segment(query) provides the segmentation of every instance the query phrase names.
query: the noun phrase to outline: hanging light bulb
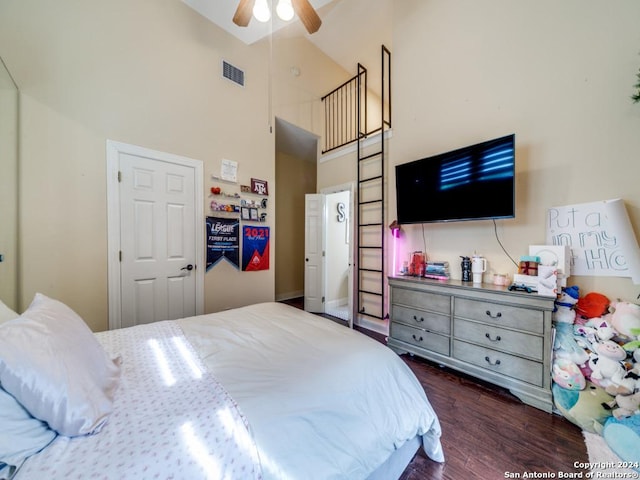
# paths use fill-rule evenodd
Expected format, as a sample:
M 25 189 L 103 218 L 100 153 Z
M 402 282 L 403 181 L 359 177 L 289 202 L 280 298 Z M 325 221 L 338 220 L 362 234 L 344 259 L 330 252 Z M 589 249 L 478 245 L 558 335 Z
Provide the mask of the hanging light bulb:
M 278 17 L 284 21 L 290 21 L 294 16 L 294 10 L 292 6 L 291 0 L 279 0 L 277 5 L 276 10 Z
M 271 15 L 267 1 L 268 0 L 256 0 L 253 10 L 253 14 L 256 19 L 261 22 L 267 22 L 271 17 Z

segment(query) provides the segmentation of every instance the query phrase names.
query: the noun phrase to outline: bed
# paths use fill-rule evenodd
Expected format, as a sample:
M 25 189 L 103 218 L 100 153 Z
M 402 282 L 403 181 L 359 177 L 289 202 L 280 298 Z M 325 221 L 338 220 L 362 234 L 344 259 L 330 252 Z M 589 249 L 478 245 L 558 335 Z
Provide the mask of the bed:
M 63 304 L 38 293 L 29 309 L 19 317 L 0 324 L 0 395 L 15 403 L 13 419 L 0 418 L 0 477 L 21 480 L 46 478 L 85 479 L 201 478 L 226 479 L 397 479 L 420 447 L 433 461 L 444 462 L 439 421 L 415 375 L 394 352 L 371 338 L 326 319 L 280 303 L 262 303 L 228 311 L 92 334 L 78 316 Z M 25 360 L 25 344 L 38 352 Z

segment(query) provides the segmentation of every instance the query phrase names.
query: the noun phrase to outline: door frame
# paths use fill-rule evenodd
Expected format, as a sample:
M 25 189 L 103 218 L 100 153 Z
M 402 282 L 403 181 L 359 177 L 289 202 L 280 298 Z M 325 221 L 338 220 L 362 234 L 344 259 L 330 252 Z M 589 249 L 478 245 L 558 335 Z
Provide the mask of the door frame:
M 150 159 L 189 167 L 194 169 L 195 177 L 194 187 L 195 239 L 196 244 L 195 261 L 197 267 L 194 272 L 195 276 L 195 309 L 196 315 L 204 314 L 205 231 L 203 201 L 203 162 L 199 160 L 111 140 L 107 139 L 106 143 L 107 177 L 107 223 L 108 277 L 108 304 L 109 330 L 121 328 L 122 322 L 121 314 L 122 300 L 121 296 L 120 241 L 121 229 L 120 206 L 120 196 L 118 174 L 120 167 L 119 157 L 121 153 L 146 157 Z
M 354 270 L 356 255 L 356 237 L 357 233 L 356 226 L 358 221 L 355 206 L 356 181 L 342 184 L 323 188 L 319 191 L 322 195 L 326 195 L 346 191 L 350 191 L 350 198 L 349 215 L 347 220 L 349 223 L 348 232 L 350 236 L 349 250 L 348 291 L 348 306 L 350 314 L 348 324 L 352 329 L 355 317 L 354 307 L 355 308 L 354 296 L 355 288 L 355 278 L 353 274 Z M 325 214 L 323 218 L 323 235 L 326 231 L 329 212 L 325 210 Z M 330 280 L 324 275 L 323 296 L 328 289 L 327 282 Z M 323 268 L 326 272 L 326 258 L 322 258 L 324 263 Z

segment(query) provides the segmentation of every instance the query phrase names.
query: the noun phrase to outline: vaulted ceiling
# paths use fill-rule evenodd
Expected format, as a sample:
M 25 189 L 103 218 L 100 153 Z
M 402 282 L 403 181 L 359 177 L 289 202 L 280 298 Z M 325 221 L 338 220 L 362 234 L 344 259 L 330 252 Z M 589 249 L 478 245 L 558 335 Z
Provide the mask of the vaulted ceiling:
M 283 22 L 274 14 L 270 22 L 262 23 L 252 19 L 247 27 L 240 27 L 231 22 L 239 0 L 181 0 L 217 25 L 246 43 L 251 44 L 271 34 L 281 34 L 284 26 L 291 25 L 286 30 L 287 35 L 304 36 L 337 63 L 350 72 L 356 75 L 357 62 L 368 68 L 379 68 L 380 58 L 380 46 L 384 45 L 391 49 L 391 32 L 392 0 L 310 0 L 322 20 L 322 25 L 317 33 L 309 35 L 296 17 L 289 22 Z M 273 5 L 277 5 L 277 0 L 270 0 Z
M 322 20 L 322 25 L 316 33 L 309 35 L 296 16 L 289 22 L 284 22 L 272 14 L 272 20 L 263 24 L 252 18 L 247 27 L 240 27 L 234 24 L 232 19 L 239 0 L 181 0 L 215 24 L 249 45 L 271 35 L 304 36 L 325 54 L 331 58 L 348 72 L 356 75 L 358 62 L 374 72 L 380 72 L 381 55 L 380 50 L 382 44 L 392 50 L 392 0 L 309 0 Z M 276 149 L 309 161 L 316 161 L 316 137 L 303 130 L 282 120 L 276 120 Z M 380 75 L 371 75 L 368 79 L 368 85 L 371 90 L 380 92 Z M 277 0 L 267 0 L 275 7 Z

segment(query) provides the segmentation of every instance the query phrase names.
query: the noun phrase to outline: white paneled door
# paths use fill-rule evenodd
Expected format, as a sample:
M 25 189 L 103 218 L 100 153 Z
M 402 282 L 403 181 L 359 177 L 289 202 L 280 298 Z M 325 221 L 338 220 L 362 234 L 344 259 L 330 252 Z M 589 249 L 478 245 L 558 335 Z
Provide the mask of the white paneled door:
M 203 228 L 201 214 L 197 213 L 201 192 L 201 164 L 191 160 L 146 150 L 125 151 L 121 148 L 117 153 L 118 183 L 119 279 L 120 319 L 113 325 L 110 317 L 110 328 L 130 326 L 158 321 L 192 316 L 202 312 L 200 294 L 202 275 Z
M 304 280 L 304 310 L 311 312 L 320 313 L 324 312 L 324 232 L 323 228 L 325 201 L 324 195 L 320 194 L 305 194 L 305 257 Z

